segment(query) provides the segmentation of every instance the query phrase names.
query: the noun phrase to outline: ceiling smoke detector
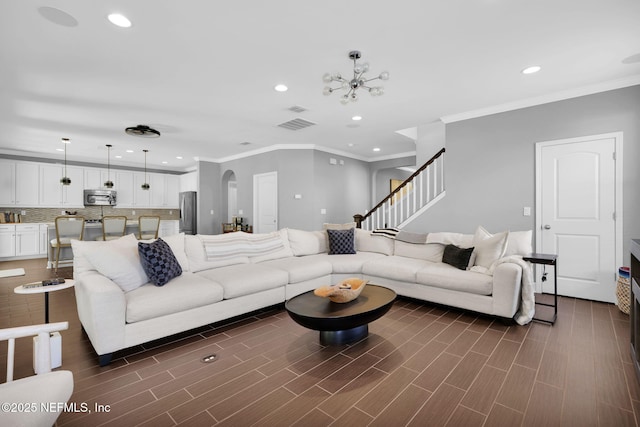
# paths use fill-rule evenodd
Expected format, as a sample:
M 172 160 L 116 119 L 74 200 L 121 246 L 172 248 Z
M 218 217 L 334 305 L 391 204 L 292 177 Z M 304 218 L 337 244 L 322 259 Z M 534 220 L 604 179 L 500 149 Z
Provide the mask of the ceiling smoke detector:
M 125 132 L 130 135 L 148 138 L 155 138 L 160 137 L 160 132 L 146 125 L 138 125 L 134 127 L 129 127 L 125 129 Z

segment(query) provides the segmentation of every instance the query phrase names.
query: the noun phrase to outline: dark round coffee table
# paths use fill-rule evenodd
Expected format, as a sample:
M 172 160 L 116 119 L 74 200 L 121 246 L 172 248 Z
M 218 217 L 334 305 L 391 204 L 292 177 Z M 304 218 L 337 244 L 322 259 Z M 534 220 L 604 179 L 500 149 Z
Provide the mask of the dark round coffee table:
M 313 290 L 291 298 L 285 304 L 285 308 L 293 320 L 300 325 L 310 329 L 320 331 L 320 341 L 322 345 L 336 345 L 345 344 L 357 341 L 368 335 L 368 323 L 374 321 L 388 312 L 396 298 L 396 294 L 393 290 L 380 286 L 367 284 L 357 299 L 347 303 L 335 303 L 328 299 L 314 295 Z

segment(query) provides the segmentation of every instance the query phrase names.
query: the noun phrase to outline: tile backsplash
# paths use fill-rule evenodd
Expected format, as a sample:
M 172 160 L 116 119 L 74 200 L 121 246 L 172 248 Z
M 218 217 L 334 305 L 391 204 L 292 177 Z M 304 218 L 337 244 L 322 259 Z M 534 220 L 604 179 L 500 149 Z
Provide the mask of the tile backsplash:
M 126 215 L 127 219 L 134 220 L 143 215 L 158 215 L 163 220 L 179 220 L 179 209 L 173 209 L 116 208 L 108 206 L 90 206 L 92 207 L 76 208 L 30 208 L 0 207 L 0 214 L 13 213 L 17 223 L 19 218 L 21 223 L 49 223 L 53 222 L 57 216 L 61 216 L 63 211 L 67 211 L 72 213 L 77 212 L 77 215 L 85 216 L 85 219 L 99 219 L 103 216 L 114 215 Z M 6 215 L 0 215 L 0 221 L 3 220 Z M 22 211 L 26 214 L 21 215 Z M 135 215 L 131 212 L 135 211 Z

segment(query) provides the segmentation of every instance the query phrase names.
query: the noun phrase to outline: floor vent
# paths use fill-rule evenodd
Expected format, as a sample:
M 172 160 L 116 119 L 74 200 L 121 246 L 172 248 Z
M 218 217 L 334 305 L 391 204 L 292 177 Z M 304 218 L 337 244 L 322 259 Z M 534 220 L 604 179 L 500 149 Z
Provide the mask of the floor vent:
M 280 124 L 277 126 L 294 131 L 302 129 L 315 125 L 316 123 L 311 122 L 307 120 L 299 118 L 297 118 Z
M 289 107 L 288 110 L 297 113 L 301 113 L 307 111 L 307 109 L 303 107 L 296 105 Z

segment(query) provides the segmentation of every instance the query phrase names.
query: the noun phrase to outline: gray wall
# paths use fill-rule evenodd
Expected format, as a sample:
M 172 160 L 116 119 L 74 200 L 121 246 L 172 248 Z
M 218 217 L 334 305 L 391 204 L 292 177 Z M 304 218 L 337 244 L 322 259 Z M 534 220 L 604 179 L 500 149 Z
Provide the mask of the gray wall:
M 217 234 L 221 232 L 221 221 L 226 215 L 221 209 L 220 199 L 221 180 L 220 165 L 215 163 L 200 161 L 198 165 L 197 216 L 197 232 L 200 234 Z M 214 214 L 210 215 L 212 209 Z
M 452 231 L 472 233 L 478 225 L 483 225 L 490 231 L 534 229 L 535 218 L 522 216 L 522 208 L 529 205 L 535 213 L 535 153 L 534 144 L 538 142 L 620 131 L 623 131 L 624 213 L 623 231 L 625 263 L 629 261 L 628 240 L 640 237 L 640 193 L 638 189 L 640 170 L 637 166 L 640 156 L 640 85 L 601 93 L 449 124 L 446 128 L 445 178 L 447 195 L 440 203 L 405 228 L 411 231 Z
M 314 150 L 280 150 L 217 164 L 200 161 L 199 182 L 200 217 L 207 219 L 202 223 L 211 223 L 208 228 L 198 229 L 203 234 L 208 233 L 217 234 L 221 232 L 221 223 L 225 221 L 226 213 L 226 201 L 222 199 L 224 193 L 221 188 L 223 175 L 231 170 L 235 174 L 237 185 L 237 207 L 246 223 L 253 224 L 253 175 L 262 173 L 278 171 L 278 214 L 279 228 L 293 228 L 309 230 L 319 230 L 324 222 L 348 222 L 353 220 L 353 215 L 371 207 L 369 163 Z M 336 158 L 337 165 L 333 165 L 329 163 L 329 158 Z M 212 218 L 209 212 L 213 207 L 215 214 Z M 301 194 L 301 199 L 294 199 L 295 194 Z M 326 209 L 326 214 L 319 213 L 322 208 Z M 203 167 L 208 171 L 204 174 Z M 215 178 L 209 174 L 216 174 Z M 341 160 L 345 163 L 340 165 Z
M 406 180 L 413 173 L 405 170 L 400 170 L 396 168 L 391 168 L 389 169 L 384 169 L 378 170 L 374 177 L 375 183 L 375 194 L 374 205 L 386 197 L 390 192 L 390 179 Z

